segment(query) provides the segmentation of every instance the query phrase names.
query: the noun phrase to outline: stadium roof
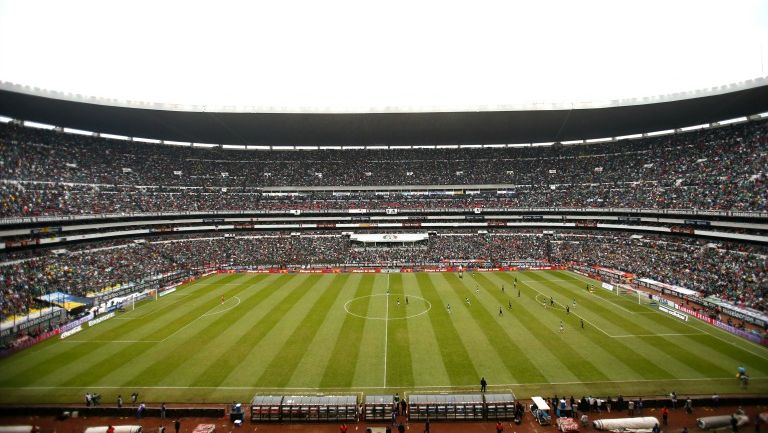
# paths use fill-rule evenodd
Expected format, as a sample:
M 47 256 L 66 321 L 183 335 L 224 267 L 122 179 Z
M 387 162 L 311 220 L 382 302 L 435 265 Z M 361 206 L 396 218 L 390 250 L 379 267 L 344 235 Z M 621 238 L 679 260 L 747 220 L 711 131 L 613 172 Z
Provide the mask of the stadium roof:
M 535 143 L 617 137 L 686 127 L 768 112 L 768 81 L 760 78 L 745 85 L 719 88 L 702 96 L 661 102 L 639 100 L 635 105 L 622 105 L 602 108 L 502 111 L 407 113 L 263 113 L 191 112 L 149 108 L 132 108 L 59 98 L 64 95 L 34 91 L 6 84 L 0 85 L 0 115 L 76 129 L 136 137 L 199 143 L 284 146 L 373 145 L 439 145 Z

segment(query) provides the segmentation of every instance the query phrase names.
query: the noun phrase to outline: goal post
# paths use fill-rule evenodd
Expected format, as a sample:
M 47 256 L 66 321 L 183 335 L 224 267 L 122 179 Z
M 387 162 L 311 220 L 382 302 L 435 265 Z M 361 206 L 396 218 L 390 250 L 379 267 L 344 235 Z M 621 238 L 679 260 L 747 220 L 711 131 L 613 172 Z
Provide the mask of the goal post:
M 617 284 L 615 288 L 617 295 L 625 297 L 641 305 L 648 305 L 652 306 L 658 304 L 654 298 L 652 294 L 636 289 L 626 284 Z

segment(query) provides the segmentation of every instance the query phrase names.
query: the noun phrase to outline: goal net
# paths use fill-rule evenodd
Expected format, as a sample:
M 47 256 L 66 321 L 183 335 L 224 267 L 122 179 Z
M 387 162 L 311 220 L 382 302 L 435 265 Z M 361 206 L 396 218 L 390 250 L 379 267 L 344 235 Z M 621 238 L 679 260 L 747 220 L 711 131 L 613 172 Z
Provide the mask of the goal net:
M 635 289 L 628 285 L 624 284 L 617 284 L 615 287 L 616 294 L 619 296 L 624 297 L 635 302 L 639 304 L 644 305 L 654 306 L 658 304 L 657 300 L 656 300 L 652 294 Z

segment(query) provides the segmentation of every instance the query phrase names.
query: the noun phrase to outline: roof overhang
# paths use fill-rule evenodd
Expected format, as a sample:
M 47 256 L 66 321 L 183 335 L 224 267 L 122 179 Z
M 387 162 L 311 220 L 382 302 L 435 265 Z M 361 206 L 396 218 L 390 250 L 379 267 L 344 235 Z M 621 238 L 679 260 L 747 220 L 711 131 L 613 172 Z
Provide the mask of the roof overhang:
M 534 143 L 612 137 L 680 128 L 760 113 L 768 112 L 768 84 L 745 89 L 700 97 L 663 102 L 590 109 L 464 112 L 335 114 L 331 113 L 281 113 L 193 112 L 124 107 L 60 99 L 0 89 L 0 115 L 59 126 L 128 136 L 190 142 L 244 145 L 437 145 Z

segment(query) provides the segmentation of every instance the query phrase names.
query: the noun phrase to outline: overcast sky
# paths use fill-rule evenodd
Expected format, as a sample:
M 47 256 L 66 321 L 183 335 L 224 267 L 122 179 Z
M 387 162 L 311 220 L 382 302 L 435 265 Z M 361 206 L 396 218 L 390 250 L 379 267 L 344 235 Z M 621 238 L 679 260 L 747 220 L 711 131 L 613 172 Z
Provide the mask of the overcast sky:
M 247 106 L 249 111 L 408 111 L 496 109 L 520 104 L 601 101 L 700 89 L 768 75 L 768 1 L 647 0 L 572 1 L 445 1 L 392 0 L 231 2 L 224 1 L 0 0 L 0 80 L 90 96 L 165 103 Z

